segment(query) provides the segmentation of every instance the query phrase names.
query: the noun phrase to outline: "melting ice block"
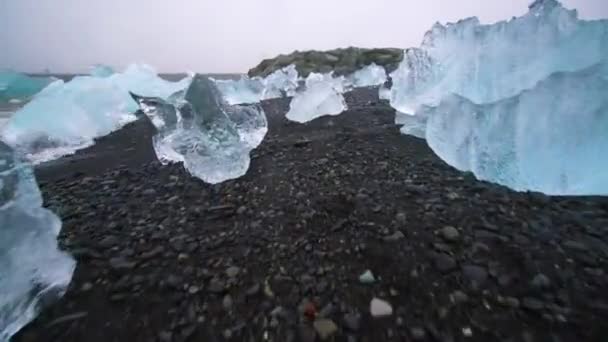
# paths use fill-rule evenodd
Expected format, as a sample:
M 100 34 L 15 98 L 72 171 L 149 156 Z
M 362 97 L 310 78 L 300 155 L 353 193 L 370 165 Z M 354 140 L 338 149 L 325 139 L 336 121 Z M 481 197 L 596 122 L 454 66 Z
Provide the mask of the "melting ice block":
M 5 102 L 14 102 L 27 100 L 39 92 L 55 80 L 53 77 L 33 77 L 12 71 L 4 71 L 0 70 L 0 103 Z
M 306 85 L 304 90 L 297 93 L 293 98 L 290 104 L 290 108 L 286 116 L 290 120 L 302 123 L 310 121 L 318 117 L 326 115 L 338 115 L 348 108 L 343 96 L 344 88 L 344 78 L 340 77 L 334 78 L 332 74 L 323 74 L 311 73 L 306 80 Z
M 295 65 L 290 65 L 286 67 L 278 70 L 263 79 L 264 89 L 262 99 L 270 99 L 284 97 L 290 97 L 295 95 L 298 85 L 299 77 Z
M 384 68 L 373 63 L 357 71 L 350 75 L 346 78 L 346 82 L 350 85 L 355 88 L 364 87 L 368 87 L 381 85 L 386 82 L 387 77 L 386 72 Z
M 262 99 L 264 91 L 264 81 L 258 78 L 248 78 L 246 75 L 237 80 L 214 80 L 224 99 L 229 105 L 241 104 L 256 103 Z
M 532 88 L 515 96 L 492 103 L 479 105 L 461 96 L 453 95 L 444 98 L 439 106 L 425 108 L 422 116 L 427 117 L 426 138 L 430 147 L 444 160 L 458 169 L 473 171 L 478 178 L 497 182 L 519 190 L 536 190 L 551 194 L 608 195 L 608 160 L 606 156 L 608 149 L 608 64 L 601 64 L 580 71 L 555 73 Z
M 521 17 L 491 25 L 481 25 L 476 17 L 445 25 L 436 24 L 425 36 L 421 47 L 407 50 L 398 69 L 392 73 L 391 105 L 401 113 L 395 120 L 403 125 L 402 132 L 426 137 L 430 145 L 441 158 L 460 169 L 472 171 L 480 178 L 501 183 L 519 190 L 531 189 L 552 194 L 608 194 L 608 181 L 598 169 L 604 158 L 597 156 L 597 149 L 607 149 L 604 136 L 607 111 L 604 100 L 608 95 L 605 85 L 605 64 L 608 57 L 608 20 L 585 21 L 578 19 L 576 10 L 566 10 L 555 0 L 537 0 L 529 6 L 529 12 Z M 408 119 L 403 114 L 414 115 Z
M 42 207 L 42 198 L 31 169 L 19 160 L 8 145 L 0 141 L 0 341 L 8 341 L 10 337 L 35 317 L 43 305 L 63 295 L 71 279 L 75 266 L 74 260 L 68 255 L 58 249 L 57 238 L 61 228 L 61 220 L 50 211 Z
M 294 65 L 289 66 L 276 71 L 264 78 L 257 77 L 251 78 L 244 76 L 237 80 L 214 80 L 224 99 L 230 105 L 256 103 L 264 100 L 289 96 L 294 96 L 298 83 L 298 74 Z
M 237 106 L 230 106 L 226 104 L 214 82 L 203 76 L 196 74 L 186 92 L 175 93 L 167 101 L 157 98 L 148 98 L 132 95 L 143 111 L 160 131 L 152 140 L 158 158 L 162 163 L 181 162 L 191 174 L 209 183 L 217 183 L 230 179 L 237 178 L 245 174 L 250 164 L 250 151 L 259 145 L 267 132 L 267 121 L 264 112 L 259 105 Z
M 57 158 L 93 144 L 95 138 L 108 134 L 135 119 L 133 113 L 139 108 L 129 95 L 129 91 L 150 96 L 165 98 L 181 89 L 185 89 L 189 83 L 189 78 L 176 82 L 166 81 L 158 77 L 154 70 L 146 66 L 132 65 L 122 73 L 116 73 L 106 77 L 82 76 L 76 77 L 68 82 L 56 81 L 39 93 L 35 98 L 14 114 L 1 133 L 2 138 L 12 146 L 23 152 L 32 162 L 37 163 Z

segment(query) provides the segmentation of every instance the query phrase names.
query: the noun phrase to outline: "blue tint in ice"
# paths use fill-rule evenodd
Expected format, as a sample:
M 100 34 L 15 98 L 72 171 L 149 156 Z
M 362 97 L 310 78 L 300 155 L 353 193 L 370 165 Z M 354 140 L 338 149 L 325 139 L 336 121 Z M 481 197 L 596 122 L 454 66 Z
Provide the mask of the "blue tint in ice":
M 43 305 L 63 295 L 72 277 L 75 263 L 71 257 L 58 249 L 57 238 L 61 228 L 61 220 L 50 211 L 42 207 L 42 197 L 35 181 L 32 170 L 17 157 L 9 146 L 0 141 L 0 341 L 8 342 L 10 337 L 35 317 Z
M 290 65 L 274 72 L 265 78 L 255 77 L 251 78 L 244 76 L 237 80 L 214 80 L 224 99 L 229 105 L 257 103 L 263 100 L 293 96 L 298 85 L 298 74 L 294 65 Z
M 333 73 L 327 74 L 310 73 L 306 80 L 305 89 L 298 91 L 295 95 L 290 103 L 290 108 L 286 116 L 289 120 L 301 123 L 304 123 L 325 115 L 338 115 L 348 108 L 347 107 L 343 94 L 345 90 L 344 84 L 346 83 L 344 77 L 333 77 Z
M 376 86 L 384 84 L 387 78 L 386 72 L 384 67 L 376 65 L 377 64 L 373 63 L 366 66 L 361 69 L 356 71 L 352 74 L 346 77 L 346 83 L 350 86 L 355 88 Z
M 603 79 L 606 75 L 603 66 L 589 67 L 606 62 L 608 55 L 608 20 L 580 21 L 575 10 L 567 10 L 554 0 L 537 0 L 531 5 L 528 13 L 521 17 L 491 25 L 480 25 L 476 18 L 466 19 L 454 24 L 436 25 L 426 34 L 421 48 L 408 49 L 398 69 L 392 75 L 391 105 L 401 113 L 397 117 L 404 133 L 425 136 L 433 149 L 441 158 L 460 169 L 473 171 L 478 177 L 504 184 L 519 190 L 530 189 L 553 194 L 608 194 L 608 180 L 597 171 L 602 159 L 597 154 L 602 148 L 607 151 L 605 122 L 607 113 L 604 100 L 608 95 Z M 404 114 L 415 115 L 409 118 Z
M 242 105 L 231 106 L 225 103 L 215 83 L 204 76 L 195 75 L 187 91 L 174 94 L 167 101 L 157 98 L 147 98 L 133 95 L 143 111 L 157 128 L 159 132 L 153 139 L 154 148 L 158 158 L 162 163 L 181 162 L 192 175 L 209 183 L 217 183 L 240 177 L 247 172 L 250 162 L 249 152 L 260 144 L 268 130 L 266 117 L 260 105 Z
M 0 70 L 0 103 L 5 102 L 21 102 L 27 100 L 39 92 L 56 79 L 49 77 L 35 77 L 8 70 Z
M 214 80 L 224 99 L 229 105 L 253 103 L 259 102 L 262 98 L 264 90 L 264 83 L 262 79 L 256 78 L 248 78 L 247 76 L 243 76 L 237 80 Z
M 101 64 L 98 64 L 91 67 L 90 74 L 92 76 L 102 78 L 108 77 L 114 74 L 115 73 L 113 69 L 109 66 Z
M 3 129 L 1 134 L 3 139 L 11 145 L 26 154 L 31 161 L 36 163 L 57 158 L 63 155 L 72 153 L 78 149 L 91 145 L 96 137 L 105 135 L 135 119 L 133 113 L 139 108 L 128 93 L 131 91 L 148 96 L 165 98 L 177 91 L 186 88 L 189 83 L 189 78 L 176 82 L 170 82 L 159 78 L 154 70 L 148 66 L 132 65 L 121 73 L 116 73 L 106 77 L 78 76 L 68 82 L 56 81 L 47 87 L 15 114 Z

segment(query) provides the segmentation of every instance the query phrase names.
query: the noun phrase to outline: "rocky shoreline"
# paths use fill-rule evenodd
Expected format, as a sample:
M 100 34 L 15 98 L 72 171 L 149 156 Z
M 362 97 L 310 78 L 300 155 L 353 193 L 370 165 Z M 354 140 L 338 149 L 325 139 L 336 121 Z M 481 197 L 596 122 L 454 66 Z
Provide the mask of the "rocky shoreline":
M 14 337 L 12 341 L 307 341 L 603 341 L 608 335 L 608 198 L 595 197 L 551 197 L 533 193 L 519 193 L 494 184 L 479 181 L 444 164 L 421 139 L 401 135 L 393 122 L 394 110 L 377 99 L 377 91 L 359 90 L 347 95 L 349 110 L 336 117 L 323 117 L 306 124 L 289 123 L 284 117 L 289 101 L 275 100 L 263 103 L 271 126 L 265 140 L 252 154 L 252 164 L 245 177 L 212 186 L 188 175 L 180 165 L 160 166 L 149 143 L 154 128 L 144 121 L 133 123 L 73 156 L 39 168 L 37 174 L 46 204 L 64 219 L 60 245 L 74 255 L 79 263 L 67 294 Z

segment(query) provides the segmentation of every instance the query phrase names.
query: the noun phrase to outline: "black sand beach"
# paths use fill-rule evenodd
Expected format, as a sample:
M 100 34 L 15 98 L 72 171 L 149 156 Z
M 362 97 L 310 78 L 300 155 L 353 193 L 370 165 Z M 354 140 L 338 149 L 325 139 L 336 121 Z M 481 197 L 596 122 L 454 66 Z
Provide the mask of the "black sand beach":
M 67 294 L 12 339 L 16 341 L 161 341 L 408 341 L 606 341 L 608 334 L 608 198 L 550 197 L 540 194 L 515 192 L 498 185 L 481 182 L 450 167 L 433 154 L 424 141 L 399 134 L 391 107 L 377 99 L 376 92 L 361 90 L 348 96 L 349 110 L 336 117 L 323 117 L 307 124 L 289 123 L 284 117 L 289 101 L 276 100 L 263 103 L 271 126 L 262 145 L 252 153 L 252 164 L 245 177 L 212 186 L 188 175 L 181 165 L 160 166 L 150 145 L 154 129 L 147 121 L 137 121 L 73 156 L 40 167 L 36 171 L 47 205 L 62 217 L 64 224 L 60 239 L 62 247 L 73 254 L 79 263 Z M 376 297 L 391 304 L 393 315 L 377 318 L 370 315 L 370 301 Z M 358 278 L 367 269 L 375 275 L 375 282 L 363 285 Z

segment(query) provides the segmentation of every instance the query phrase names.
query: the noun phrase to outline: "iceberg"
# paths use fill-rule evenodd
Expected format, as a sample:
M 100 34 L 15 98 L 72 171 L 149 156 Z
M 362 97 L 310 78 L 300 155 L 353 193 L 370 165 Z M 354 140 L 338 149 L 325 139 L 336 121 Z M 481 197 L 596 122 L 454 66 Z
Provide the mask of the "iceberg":
M 437 107 L 428 107 L 420 112 L 427 118 L 426 139 L 430 147 L 446 162 L 459 169 L 472 171 L 478 178 L 506 185 L 517 190 L 535 190 L 554 195 L 608 195 L 608 180 L 606 152 L 608 148 L 608 62 L 579 71 L 555 73 L 532 88 L 512 97 L 491 103 L 479 105 L 459 95 L 448 95 Z
M 133 113 L 139 108 L 129 95 L 129 91 L 150 96 L 165 98 L 178 91 L 186 88 L 190 81 L 189 76 L 178 82 L 171 82 L 160 79 L 152 68 L 144 65 L 132 65 L 123 72 L 104 77 L 86 76 L 78 76 L 68 82 L 57 80 L 48 86 L 33 99 L 13 115 L 0 134 L 5 141 L 25 155 L 32 163 L 39 163 L 57 158 L 93 144 L 95 138 L 105 135 L 136 119 Z
M 26 101 L 57 79 L 50 77 L 35 77 L 29 76 L 13 71 L 4 71 L 0 70 L 0 103 L 4 102 L 11 103 L 18 103 Z
M 92 66 L 90 71 L 90 75 L 95 77 L 102 78 L 108 77 L 114 74 L 115 73 L 113 69 L 109 66 L 101 64 L 97 64 L 97 65 Z
M 338 115 L 348 108 L 347 107 L 343 94 L 345 90 L 345 80 L 343 76 L 337 77 L 333 77 L 333 73 L 327 74 L 312 73 L 306 78 L 305 85 L 305 89 L 296 93 L 290 103 L 290 108 L 286 116 L 289 120 L 301 123 L 304 123 L 325 115 Z
M 228 105 L 224 100 L 215 82 L 202 75 L 195 75 L 186 91 L 175 93 L 167 99 L 144 97 L 132 94 L 141 109 L 158 129 L 158 134 L 153 137 L 153 145 L 158 158 L 163 164 L 181 162 L 192 175 L 209 183 L 218 183 L 244 175 L 248 170 L 250 162 L 249 152 L 261 143 L 268 129 L 265 113 L 259 105 Z
M 368 87 L 376 86 L 381 85 L 385 83 L 387 79 L 387 75 L 384 67 L 379 66 L 374 63 L 368 65 L 363 68 L 356 71 L 352 74 L 347 77 L 346 80 L 347 84 L 355 88 Z
M 0 141 L 0 341 L 6 341 L 37 315 L 43 305 L 62 296 L 70 282 L 75 268 L 75 261 L 67 254 L 58 249 L 57 238 L 61 228 L 61 222 L 57 216 L 50 211 L 42 207 L 42 197 L 38 188 L 31 168 L 17 157 L 11 147 Z
M 503 184 L 518 190 L 533 190 L 553 194 L 608 194 L 608 180 L 599 172 L 588 172 L 597 169 L 602 158 L 597 155 L 597 149 L 606 149 L 605 131 L 596 128 L 605 126 L 607 114 L 604 99 L 608 94 L 605 84 L 605 65 L 608 54 L 608 20 L 579 20 L 576 10 L 566 10 L 557 0 L 537 0 L 530 5 L 528 13 L 520 17 L 490 25 L 481 25 L 475 17 L 447 25 L 435 24 L 425 36 L 421 47 L 406 50 L 399 68 L 391 74 L 393 85 L 390 96 L 391 105 L 399 112 L 395 122 L 402 125 L 402 133 L 426 137 L 429 144 L 442 159 L 459 169 L 472 171 L 479 178 Z

